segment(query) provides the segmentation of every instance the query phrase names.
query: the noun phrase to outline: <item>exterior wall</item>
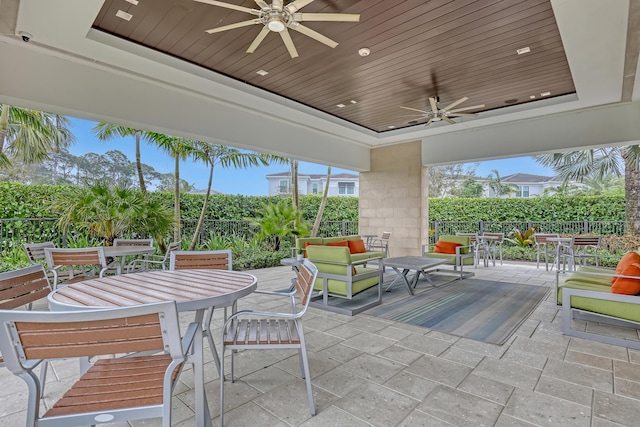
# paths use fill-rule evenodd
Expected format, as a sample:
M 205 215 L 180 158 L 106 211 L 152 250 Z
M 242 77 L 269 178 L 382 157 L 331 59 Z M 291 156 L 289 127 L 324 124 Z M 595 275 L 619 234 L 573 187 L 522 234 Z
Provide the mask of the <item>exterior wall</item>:
M 379 236 L 385 231 L 392 232 L 389 244 L 390 257 L 409 255 L 417 256 L 421 254 L 421 245 L 427 241 L 428 207 L 428 169 L 421 164 L 421 141 L 371 149 L 371 171 L 360 173 L 359 219 L 360 234 L 375 234 Z
M 328 194 L 328 196 L 351 196 L 358 197 L 360 185 L 358 178 L 337 178 L 331 177 Z M 318 179 L 311 178 L 303 175 L 299 175 L 298 179 L 300 195 L 313 194 L 313 183 L 318 183 L 318 192 L 319 196 L 323 192 L 326 181 L 326 176 L 322 178 Z M 274 176 L 267 177 L 268 183 L 268 194 L 271 196 L 278 196 L 276 195 L 286 196 L 291 194 L 291 189 L 287 187 L 286 191 L 282 192 L 280 186 L 280 181 L 285 181 L 289 182 L 289 177 L 287 176 L 280 177 Z M 339 182 L 354 182 L 354 194 L 339 194 Z

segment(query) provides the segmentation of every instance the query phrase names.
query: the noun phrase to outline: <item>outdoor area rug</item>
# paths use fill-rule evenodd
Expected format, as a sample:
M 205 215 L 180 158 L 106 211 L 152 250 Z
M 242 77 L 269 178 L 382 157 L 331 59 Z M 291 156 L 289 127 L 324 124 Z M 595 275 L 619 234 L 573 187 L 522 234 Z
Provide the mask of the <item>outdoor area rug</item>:
M 548 293 L 549 288 L 538 286 L 481 280 L 472 278 L 452 282 L 440 287 L 431 287 L 420 280 L 416 290 L 428 288 L 410 297 L 404 286 L 394 286 L 391 292 L 383 294 L 383 304 L 364 312 L 369 315 L 420 326 L 463 337 L 494 344 L 503 344 L 528 317 Z M 404 292 L 404 297 L 398 298 L 400 292 Z

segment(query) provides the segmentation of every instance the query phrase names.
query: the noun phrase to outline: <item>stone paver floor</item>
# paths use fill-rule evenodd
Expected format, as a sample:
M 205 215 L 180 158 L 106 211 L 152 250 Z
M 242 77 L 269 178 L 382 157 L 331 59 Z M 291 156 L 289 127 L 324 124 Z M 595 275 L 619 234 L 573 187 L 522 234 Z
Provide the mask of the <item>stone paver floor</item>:
M 240 379 L 225 388 L 225 426 L 382 426 L 635 426 L 640 425 L 640 351 L 564 336 L 560 331 L 560 314 L 551 292 L 547 298 L 503 346 L 492 345 L 362 314 L 350 317 L 311 308 L 305 317 L 305 327 L 317 413 L 316 417 L 310 417 L 304 382 L 301 378 L 297 354 L 293 351 L 244 351 L 236 355 L 236 374 Z M 27 390 L 22 380 L 2 368 L 0 372 L 0 426 L 24 426 Z M 555 273 L 529 265 L 506 263 L 501 266 L 474 269 L 477 278 L 530 284 L 554 288 Z M 195 425 L 191 373 L 188 369 L 182 375 L 174 394 L 174 426 L 191 426 Z M 43 406 L 50 404 L 77 373 L 77 362 L 73 360 L 55 361 L 48 375 Z M 288 266 L 253 271 L 262 289 L 280 289 L 287 286 L 292 275 Z M 219 414 L 219 383 L 210 352 L 205 348 L 207 360 L 205 381 L 211 414 L 215 425 Z M 253 295 L 240 301 L 239 308 L 258 307 L 271 310 L 285 307 L 268 296 Z M 638 340 L 637 330 L 590 325 L 611 333 Z M 144 420 L 120 425 L 145 426 L 161 425 L 157 420 Z M 218 312 L 213 330 L 219 330 L 222 315 Z M 190 321 L 190 315 L 184 315 L 182 321 Z

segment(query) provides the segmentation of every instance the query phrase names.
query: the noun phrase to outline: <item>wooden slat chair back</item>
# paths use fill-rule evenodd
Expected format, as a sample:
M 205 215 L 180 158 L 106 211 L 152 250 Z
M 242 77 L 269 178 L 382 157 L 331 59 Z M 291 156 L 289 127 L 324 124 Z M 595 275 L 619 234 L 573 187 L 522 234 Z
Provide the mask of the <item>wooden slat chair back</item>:
M 34 302 L 47 297 L 51 290 L 49 282 L 43 266 L 40 264 L 8 272 L 0 273 L 0 310 L 10 310 L 22 307 L 27 307 L 30 311 Z M 47 369 L 47 363 L 43 363 L 41 368 L 39 380 L 43 394 L 44 388 Z M 0 367 L 5 367 L 5 361 L 0 350 Z
M 52 242 L 43 242 L 41 243 L 27 243 L 23 244 L 24 249 L 31 264 L 41 263 L 46 261 L 46 258 L 44 248 L 55 248 L 55 244 Z
M 574 235 L 572 239 L 570 246 L 573 252 L 572 254 L 574 261 L 574 267 L 576 257 L 579 264 L 581 260 L 585 266 L 588 258 L 593 258 L 596 266 L 599 266 L 599 256 L 597 251 L 601 248 L 602 236 L 600 235 Z
M 92 248 L 45 248 L 45 253 L 49 270 L 53 273 L 53 288 L 56 289 L 62 280 L 60 276 L 60 271 L 63 267 L 67 267 L 67 277 L 64 284 L 68 284 L 88 279 L 86 277 L 95 275 L 94 267 L 99 266 L 99 277 L 102 277 L 105 271 L 109 269 L 103 247 L 94 247 Z
M 110 309 L 67 312 L 36 312 L 0 311 L 0 348 L 5 356 L 8 368 L 27 383 L 29 391 L 26 426 L 93 425 L 106 422 L 117 423 L 135 419 L 162 417 L 162 426 L 169 427 L 171 422 L 171 392 L 186 358 L 183 350 L 175 301 Z M 42 416 L 40 412 L 40 385 L 31 372 L 34 362 L 43 359 L 102 356 L 140 352 L 141 350 L 154 355 L 136 355 L 120 358 L 99 358 Z M 184 338 L 192 340 L 198 325 L 193 323 Z
M 113 242 L 113 246 L 136 246 L 153 247 L 153 238 L 143 239 L 124 239 L 116 238 Z
M 212 250 L 210 251 L 172 251 L 170 255 L 170 270 L 201 269 L 232 270 L 232 250 Z M 218 353 L 216 347 L 210 327 L 215 307 L 210 307 L 205 314 L 203 322 L 203 335 L 207 340 L 215 363 L 218 368 L 220 366 Z M 225 305 L 224 310 L 224 318 L 227 319 L 227 308 Z M 232 306 L 232 311 L 236 312 L 236 303 L 234 302 Z
M 220 360 L 220 372 L 224 372 L 224 355 L 226 350 L 231 350 L 231 381 L 234 382 L 234 350 L 273 349 L 298 349 L 303 379 L 305 378 L 311 416 L 316 413 L 306 350 L 302 319 L 308 308 L 313 288 L 318 272 L 317 267 L 306 258 L 298 268 L 293 292 L 283 292 L 257 291 L 255 292 L 281 297 L 289 297 L 292 309 L 291 313 L 283 313 L 249 310 L 245 310 L 232 314 L 225 322 L 222 335 L 222 350 Z M 224 400 L 224 375 L 221 375 L 220 388 L 220 425 L 223 426 Z M 296 305 L 296 296 L 299 301 Z
M 232 254 L 231 250 L 213 250 L 211 251 L 172 251 L 170 257 L 170 270 L 193 269 L 207 269 L 232 270 Z
M 558 238 L 560 234 L 546 233 L 535 233 L 533 237 L 534 237 L 534 243 L 536 246 L 536 256 L 537 262 L 536 267 L 539 268 L 540 259 L 540 255 L 544 253 L 545 265 L 547 271 L 549 268 L 549 255 L 555 255 L 556 247 L 556 243 L 548 240 L 550 238 Z M 553 267 L 553 263 L 551 266 Z
M 392 233 L 388 231 L 382 233 L 381 238 L 373 238 L 369 241 L 368 250 L 380 250 L 384 252 L 386 257 L 389 257 L 389 243 Z
M 176 242 L 171 242 L 168 246 L 164 255 L 149 255 L 145 257 L 132 260 L 127 266 L 127 273 L 143 271 L 149 270 L 153 265 L 159 266 L 163 270 L 168 269 L 170 260 L 171 252 L 179 250 L 181 246 L 181 240 Z

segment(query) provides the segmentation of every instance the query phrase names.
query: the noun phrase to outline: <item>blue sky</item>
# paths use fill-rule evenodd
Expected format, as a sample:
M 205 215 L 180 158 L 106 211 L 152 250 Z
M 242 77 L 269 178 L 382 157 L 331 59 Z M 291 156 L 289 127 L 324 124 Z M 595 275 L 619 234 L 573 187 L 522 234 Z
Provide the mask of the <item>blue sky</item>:
M 259 167 L 243 170 L 215 168 L 213 180 L 213 189 L 226 194 L 261 195 L 268 195 L 268 184 L 265 175 L 273 173 L 287 171 L 288 165 L 276 165 L 265 167 Z M 101 154 L 114 149 L 122 152 L 133 162 L 135 158 L 135 142 L 133 137 L 118 138 L 105 142 L 99 140 L 92 132 L 95 122 L 75 118 L 71 118 L 71 129 L 76 138 L 76 143 L 68 149 L 72 154 L 79 156 L 90 152 Z M 485 177 L 495 169 L 503 176 L 515 173 L 525 173 L 550 176 L 554 174 L 550 169 L 545 168 L 533 161 L 531 157 L 514 158 L 481 162 L 476 171 L 476 176 Z M 154 167 L 159 173 L 173 173 L 174 163 L 173 159 L 168 155 L 154 146 L 143 142 L 141 148 L 142 162 Z M 208 177 L 208 168 L 199 163 L 188 161 L 181 164 L 181 178 L 194 185 L 198 189 L 206 189 Z M 326 173 L 327 166 L 304 162 L 300 162 L 299 173 Z M 332 167 L 332 174 L 345 172 L 352 173 L 358 173 L 351 171 Z

